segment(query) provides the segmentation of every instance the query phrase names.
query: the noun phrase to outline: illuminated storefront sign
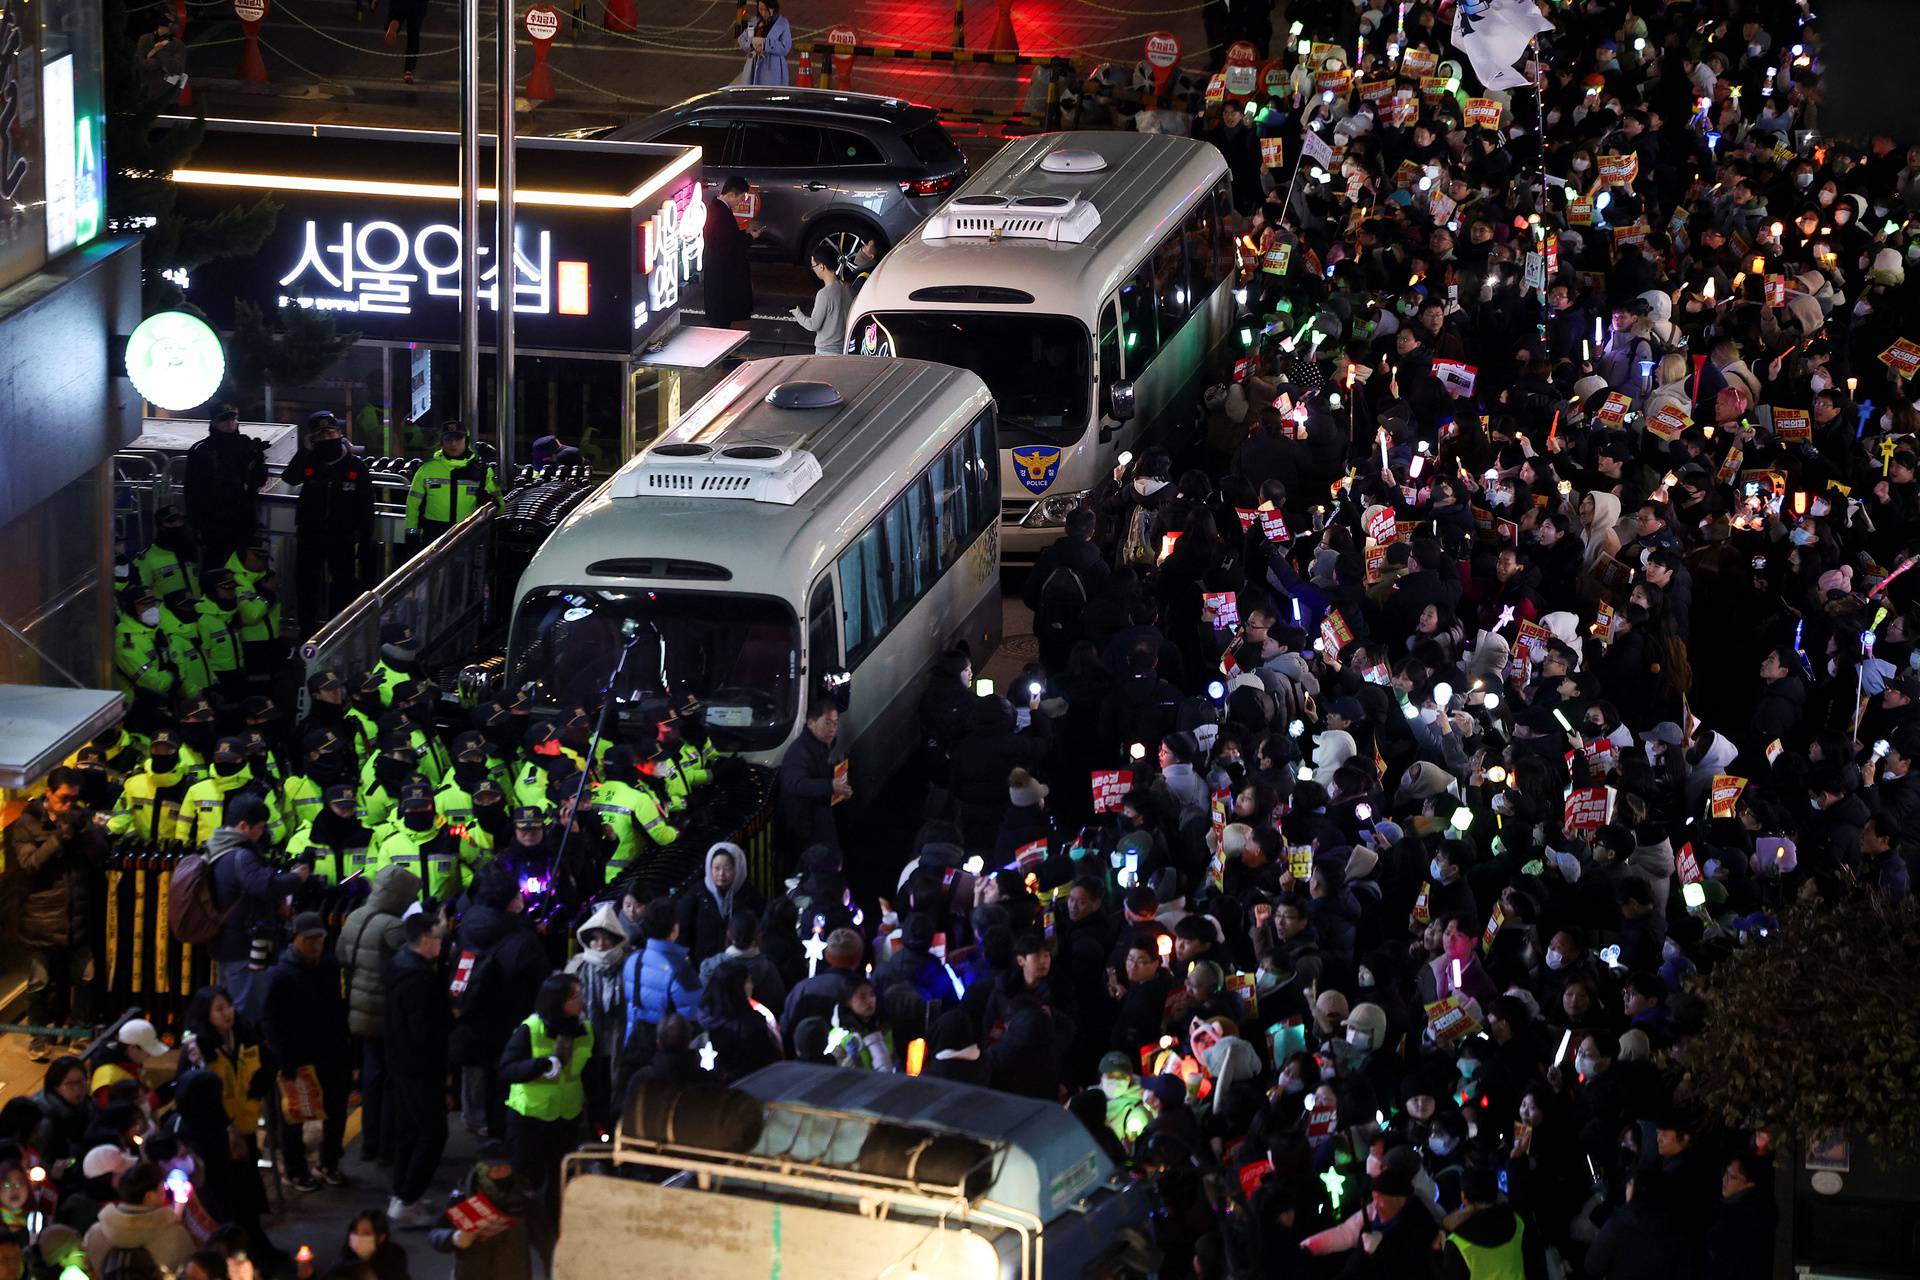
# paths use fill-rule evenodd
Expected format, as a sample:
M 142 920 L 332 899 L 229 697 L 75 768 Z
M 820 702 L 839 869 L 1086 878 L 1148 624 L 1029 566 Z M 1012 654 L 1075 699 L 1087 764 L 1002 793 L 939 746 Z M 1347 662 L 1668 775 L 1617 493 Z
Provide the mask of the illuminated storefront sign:
M 217 334 L 200 318 L 184 311 L 160 312 L 143 320 L 129 336 L 126 357 L 128 376 L 142 397 L 167 411 L 184 412 L 204 404 L 218 391 L 225 372 L 224 348 Z
M 203 217 L 247 206 L 265 194 L 281 207 L 274 230 L 251 258 L 210 263 L 193 270 L 186 296 L 220 327 L 230 326 L 236 298 L 269 311 L 299 309 L 335 314 L 340 327 L 372 340 L 455 346 L 460 338 L 461 248 L 455 189 L 432 181 L 402 179 L 454 153 L 443 135 L 403 133 L 363 178 L 342 175 L 336 139 L 322 138 L 310 157 L 301 154 L 307 137 L 250 133 L 231 143 L 233 158 L 214 166 L 223 138 L 211 130 L 197 168 L 176 173 L 177 208 L 184 216 Z M 630 354 L 673 318 L 681 291 L 700 271 L 700 187 L 696 162 L 673 155 L 610 156 L 644 176 L 625 197 L 592 189 L 577 145 L 551 160 L 550 189 L 528 174 L 541 157 L 524 154 L 510 286 L 518 347 L 532 351 Z M 500 305 L 502 274 L 493 243 L 492 192 L 483 187 L 478 259 L 483 341 L 491 346 L 492 314 Z M 263 155 L 261 137 L 274 137 L 276 153 Z M 298 170 L 309 157 L 317 173 L 302 177 Z M 665 166 L 649 182 L 646 164 Z

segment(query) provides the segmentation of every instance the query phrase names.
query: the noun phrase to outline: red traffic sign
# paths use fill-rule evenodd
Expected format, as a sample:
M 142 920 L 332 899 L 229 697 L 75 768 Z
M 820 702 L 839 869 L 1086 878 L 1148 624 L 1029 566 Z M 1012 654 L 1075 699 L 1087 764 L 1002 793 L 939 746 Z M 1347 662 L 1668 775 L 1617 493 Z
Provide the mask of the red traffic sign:
M 561 13 L 556 9 L 547 5 L 535 5 L 527 11 L 524 21 L 527 33 L 533 41 L 544 44 L 553 40 L 559 32 L 562 19 Z
M 1145 58 L 1149 65 L 1160 71 L 1169 70 L 1177 65 L 1180 59 L 1181 45 L 1178 37 L 1169 32 L 1161 31 L 1149 34 L 1145 42 Z
M 267 0 L 234 0 L 233 6 L 236 17 L 243 22 L 259 22 L 263 20 L 267 11 Z
M 1231 66 L 1237 65 L 1253 67 L 1260 62 L 1260 54 L 1258 49 L 1251 41 L 1241 40 L 1229 45 L 1225 55 L 1225 64 Z

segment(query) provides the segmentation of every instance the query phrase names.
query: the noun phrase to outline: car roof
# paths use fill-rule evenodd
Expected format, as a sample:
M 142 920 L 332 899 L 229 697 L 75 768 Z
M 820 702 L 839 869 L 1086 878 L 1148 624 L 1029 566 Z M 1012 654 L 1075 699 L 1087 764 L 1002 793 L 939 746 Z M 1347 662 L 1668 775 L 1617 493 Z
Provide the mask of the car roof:
M 665 113 L 677 120 L 711 111 L 745 110 L 801 116 L 828 116 L 840 119 L 859 118 L 904 126 L 917 125 L 937 117 L 932 108 L 897 97 L 819 89 L 778 86 L 728 86 L 683 100 Z

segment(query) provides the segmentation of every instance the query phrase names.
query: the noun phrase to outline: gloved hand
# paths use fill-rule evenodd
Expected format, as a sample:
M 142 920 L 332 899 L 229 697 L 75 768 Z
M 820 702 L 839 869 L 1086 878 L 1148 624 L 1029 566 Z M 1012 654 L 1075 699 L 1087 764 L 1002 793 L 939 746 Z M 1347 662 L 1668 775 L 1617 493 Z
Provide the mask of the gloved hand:
M 546 1060 L 548 1065 L 542 1078 L 549 1080 L 558 1079 L 562 1072 L 563 1065 L 559 1057 L 550 1057 Z

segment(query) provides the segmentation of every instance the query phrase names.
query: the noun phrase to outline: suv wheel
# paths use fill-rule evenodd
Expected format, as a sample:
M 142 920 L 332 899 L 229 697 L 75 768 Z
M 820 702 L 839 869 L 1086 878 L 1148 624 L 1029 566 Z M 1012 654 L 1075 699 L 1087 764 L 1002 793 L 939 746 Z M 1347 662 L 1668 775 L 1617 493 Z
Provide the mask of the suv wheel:
M 861 272 L 858 255 L 863 243 L 873 243 L 876 259 L 887 251 L 888 245 L 883 237 L 854 224 L 843 222 L 823 224 L 809 239 L 803 265 L 811 263 L 815 248 L 824 245 L 835 257 L 837 274 L 842 281 L 850 282 Z

